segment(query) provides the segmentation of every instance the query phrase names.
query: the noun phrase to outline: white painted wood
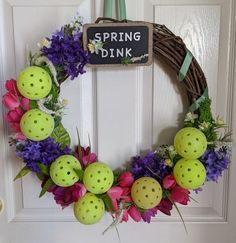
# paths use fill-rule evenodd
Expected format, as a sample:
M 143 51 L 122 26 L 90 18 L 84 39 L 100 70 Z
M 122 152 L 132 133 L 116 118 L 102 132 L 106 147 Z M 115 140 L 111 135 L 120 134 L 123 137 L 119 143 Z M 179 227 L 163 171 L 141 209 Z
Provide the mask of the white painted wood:
M 153 145 L 171 141 L 178 124 L 176 119 L 187 108 L 181 104 L 186 103 L 183 90 L 169 69 L 158 60 L 151 67 L 99 69 L 91 71 L 74 81 L 68 81 L 64 84 L 62 97 L 69 99 L 69 106 L 63 121 L 72 136 L 73 143 L 76 143 L 75 126 L 79 128 L 83 144 L 88 144 L 87 134 L 90 134 L 92 145 L 101 160 L 115 168 L 122 165 L 134 155 L 144 150 L 150 149 Z M 199 61 L 207 77 L 213 101 L 214 112 L 224 116 L 232 129 L 236 131 L 236 88 L 233 84 L 236 73 L 235 26 L 236 28 L 235 0 L 127 0 L 128 19 L 152 21 L 167 25 L 175 33 L 182 36 L 187 45 Z M 92 226 L 84 226 L 75 222 L 71 207 L 61 211 L 49 194 L 38 200 L 39 183 L 33 175 L 27 175 L 22 181 L 12 182 L 14 176 L 21 165 L 8 146 L 7 137 L 10 132 L 5 123 L 0 118 L 0 198 L 4 199 L 5 209 L 0 215 L 0 243 L 6 243 L 73 242 L 77 241 L 85 243 L 118 241 L 115 231 L 110 231 L 103 237 L 101 233 L 111 221 L 109 215 L 105 216 L 99 224 Z M 235 178 L 233 173 L 236 169 L 236 165 L 232 162 L 230 171 L 217 185 L 207 184 L 202 193 L 197 196 L 193 195 L 200 203 L 191 203 L 189 207 L 180 208 L 187 223 L 189 234 L 186 235 L 177 213 L 173 212 L 172 218 L 158 214 L 151 224 L 129 222 L 119 226 L 122 243 L 135 242 L 156 242 L 169 243 L 174 241 L 178 243 L 210 243 L 235 242 L 236 212 L 236 196 L 234 192 Z M 26 43 L 34 50 L 38 41 L 72 18 L 78 7 L 86 22 L 94 21 L 102 13 L 103 1 L 81 0 L 47 0 L 40 1 L 18 0 L 0 0 L 0 75 L 1 85 L 7 78 L 14 77 L 24 67 Z M 236 158 L 234 145 L 232 161 Z M 166 126 L 172 129 L 164 132 Z M 5 92 L 2 86 L 1 93 Z

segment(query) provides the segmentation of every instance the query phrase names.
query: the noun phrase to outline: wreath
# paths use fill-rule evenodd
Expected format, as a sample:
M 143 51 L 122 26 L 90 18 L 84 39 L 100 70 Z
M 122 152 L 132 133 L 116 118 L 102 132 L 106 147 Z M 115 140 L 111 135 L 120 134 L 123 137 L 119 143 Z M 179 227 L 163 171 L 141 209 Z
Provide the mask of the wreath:
M 113 171 L 107 164 L 100 162 L 90 145 L 83 147 L 80 142 L 78 130 L 78 143 L 77 147 L 71 147 L 69 134 L 61 123 L 64 108 L 68 101 L 60 99 L 61 84 L 69 78 L 73 79 L 85 73 L 85 65 L 89 63 L 91 52 L 98 51 L 102 46 L 95 42 L 88 43 L 88 52 L 84 49 L 82 41 L 82 19 L 78 16 L 72 23 L 64 26 L 50 37 L 43 39 L 39 44 L 39 50 L 36 54 L 28 53 L 28 66 L 22 70 L 16 79 L 7 80 L 5 84 L 6 92 L 3 96 L 3 104 L 9 110 L 6 115 L 6 120 L 15 133 L 10 137 L 9 144 L 15 148 L 17 157 L 21 158 L 25 165 L 15 178 L 21 178 L 30 172 L 34 172 L 41 182 L 40 198 L 47 192 L 52 194 L 57 204 L 61 205 L 62 209 L 73 204 L 75 218 L 82 224 L 93 224 L 98 222 L 106 211 L 110 213 L 114 221 L 112 227 L 131 218 L 137 222 L 143 220 L 149 223 L 158 211 L 171 216 L 171 210 L 179 204 L 187 205 L 191 201 L 190 190 L 199 192 L 206 181 L 217 182 L 223 171 L 228 168 L 230 160 L 230 135 L 223 120 L 219 117 L 213 118 L 211 110 L 211 100 L 208 94 L 207 82 L 203 72 L 197 61 L 189 51 L 180 37 L 176 36 L 167 28 L 163 25 L 153 24 L 153 53 L 162 61 L 168 64 L 176 73 L 181 82 L 185 86 L 190 106 L 183 122 L 183 128 L 177 132 L 173 140 L 173 145 L 163 145 L 142 155 L 134 156 L 125 170 Z

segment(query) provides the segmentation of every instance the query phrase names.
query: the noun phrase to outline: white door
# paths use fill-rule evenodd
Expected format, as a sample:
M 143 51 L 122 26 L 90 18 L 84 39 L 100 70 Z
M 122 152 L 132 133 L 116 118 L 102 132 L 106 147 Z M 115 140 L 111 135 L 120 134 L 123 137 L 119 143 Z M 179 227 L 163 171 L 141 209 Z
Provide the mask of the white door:
M 91 71 L 76 80 L 65 82 L 62 96 L 69 98 L 69 109 L 63 122 L 70 132 L 75 143 L 75 128 L 79 127 L 83 144 L 88 144 L 87 133 L 91 137 L 93 149 L 97 152 L 100 160 L 110 164 L 114 168 L 120 166 L 131 157 L 155 144 L 170 142 L 176 130 L 177 119 L 180 113 L 186 110 L 186 98 L 169 67 L 156 60 L 152 66 L 133 68 L 103 68 Z M 127 8 L 128 18 L 134 20 L 143 20 L 164 24 L 176 34 L 181 36 L 201 65 L 206 75 L 213 100 L 213 108 L 215 113 L 225 117 L 227 122 L 234 131 L 234 140 L 236 140 L 236 88 L 233 81 L 236 76 L 235 54 L 236 0 L 127 0 Z M 13 178 L 22 165 L 8 145 L 9 130 L 1 117 L 0 131 L 1 135 L 0 154 L 0 197 L 5 206 L 0 215 L 0 243 L 72 243 L 76 242 L 87 243 L 103 243 L 118 242 L 116 231 L 110 231 L 103 237 L 101 233 L 112 221 L 107 213 L 100 223 L 92 226 L 84 226 L 75 221 L 71 207 L 62 211 L 55 203 L 51 195 L 46 195 L 42 199 L 38 198 L 40 188 L 37 178 L 29 174 L 22 180 L 13 183 Z M 236 151 L 234 145 L 230 172 L 225 174 L 218 184 L 207 184 L 202 193 L 193 196 L 198 202 L 181 209 L 189 231 L 187 236 L 176 211 L 170 218 L 159 213 L 151 224 L 130 222 L 121 224 L 119 228 L 122 243 L 136 242 L 163 243 L 233 243 L 236 239 L 236 196 L 235 192 L 236 178 L 234 174 L 236 170 Z M 0 0 L 0 77 L 1 83 L 17 74 L 25 66 L 25 52 L 26 46 L 36 51 L 38 41 L 71 20 L 78 9 L 87 22 L 93 22 L 97 17 L 102 15 L 103 1 L 97 0 L 34 0 Z

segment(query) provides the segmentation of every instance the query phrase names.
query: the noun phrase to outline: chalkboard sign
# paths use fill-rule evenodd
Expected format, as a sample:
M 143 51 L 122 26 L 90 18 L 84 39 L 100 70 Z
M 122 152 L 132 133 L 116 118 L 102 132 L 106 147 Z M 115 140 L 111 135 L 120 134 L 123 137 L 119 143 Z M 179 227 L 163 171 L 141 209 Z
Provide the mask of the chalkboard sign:
M 150 65 L 152 62 L 152 48 L 153 28 L 152 24 L 144 22 L 134 22 L 132 23 L 114 23 L 92 24 L 88 24 L 84 25 L 83 36 L 83 41 L 84 47 L 90 54 L 90 65 L 95 67 L 99 66 L 122 65 Z

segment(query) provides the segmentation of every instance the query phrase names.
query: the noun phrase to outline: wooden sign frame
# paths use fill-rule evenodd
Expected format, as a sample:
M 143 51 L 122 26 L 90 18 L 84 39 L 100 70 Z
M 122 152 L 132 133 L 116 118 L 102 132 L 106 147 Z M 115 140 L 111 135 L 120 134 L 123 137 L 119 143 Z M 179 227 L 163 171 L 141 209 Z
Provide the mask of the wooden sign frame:
M 88 49 L 88 42 L 87 31 L 89 28 L 106 27 L 110 28 L 115 27 L 131 27 L 135 26 L 139 27 L 144 26 L 148 28 L 148 51 L 147 62 L 144 63 L 138 62 L 123 64 L 124 63 L 108 64 L 110 63 L 102 64 L 87 64 L 88 66 L 94 68 L 99 67 L 103 67 L 122 66 L 147 66 L 152 64 L 153 62 L 153 26 L 151 23 L 140 21 L 136 22 L 122 23 L 111 23 L 85 24 L 83 27 L 83 45 L 85 50 L 89 52 Z

